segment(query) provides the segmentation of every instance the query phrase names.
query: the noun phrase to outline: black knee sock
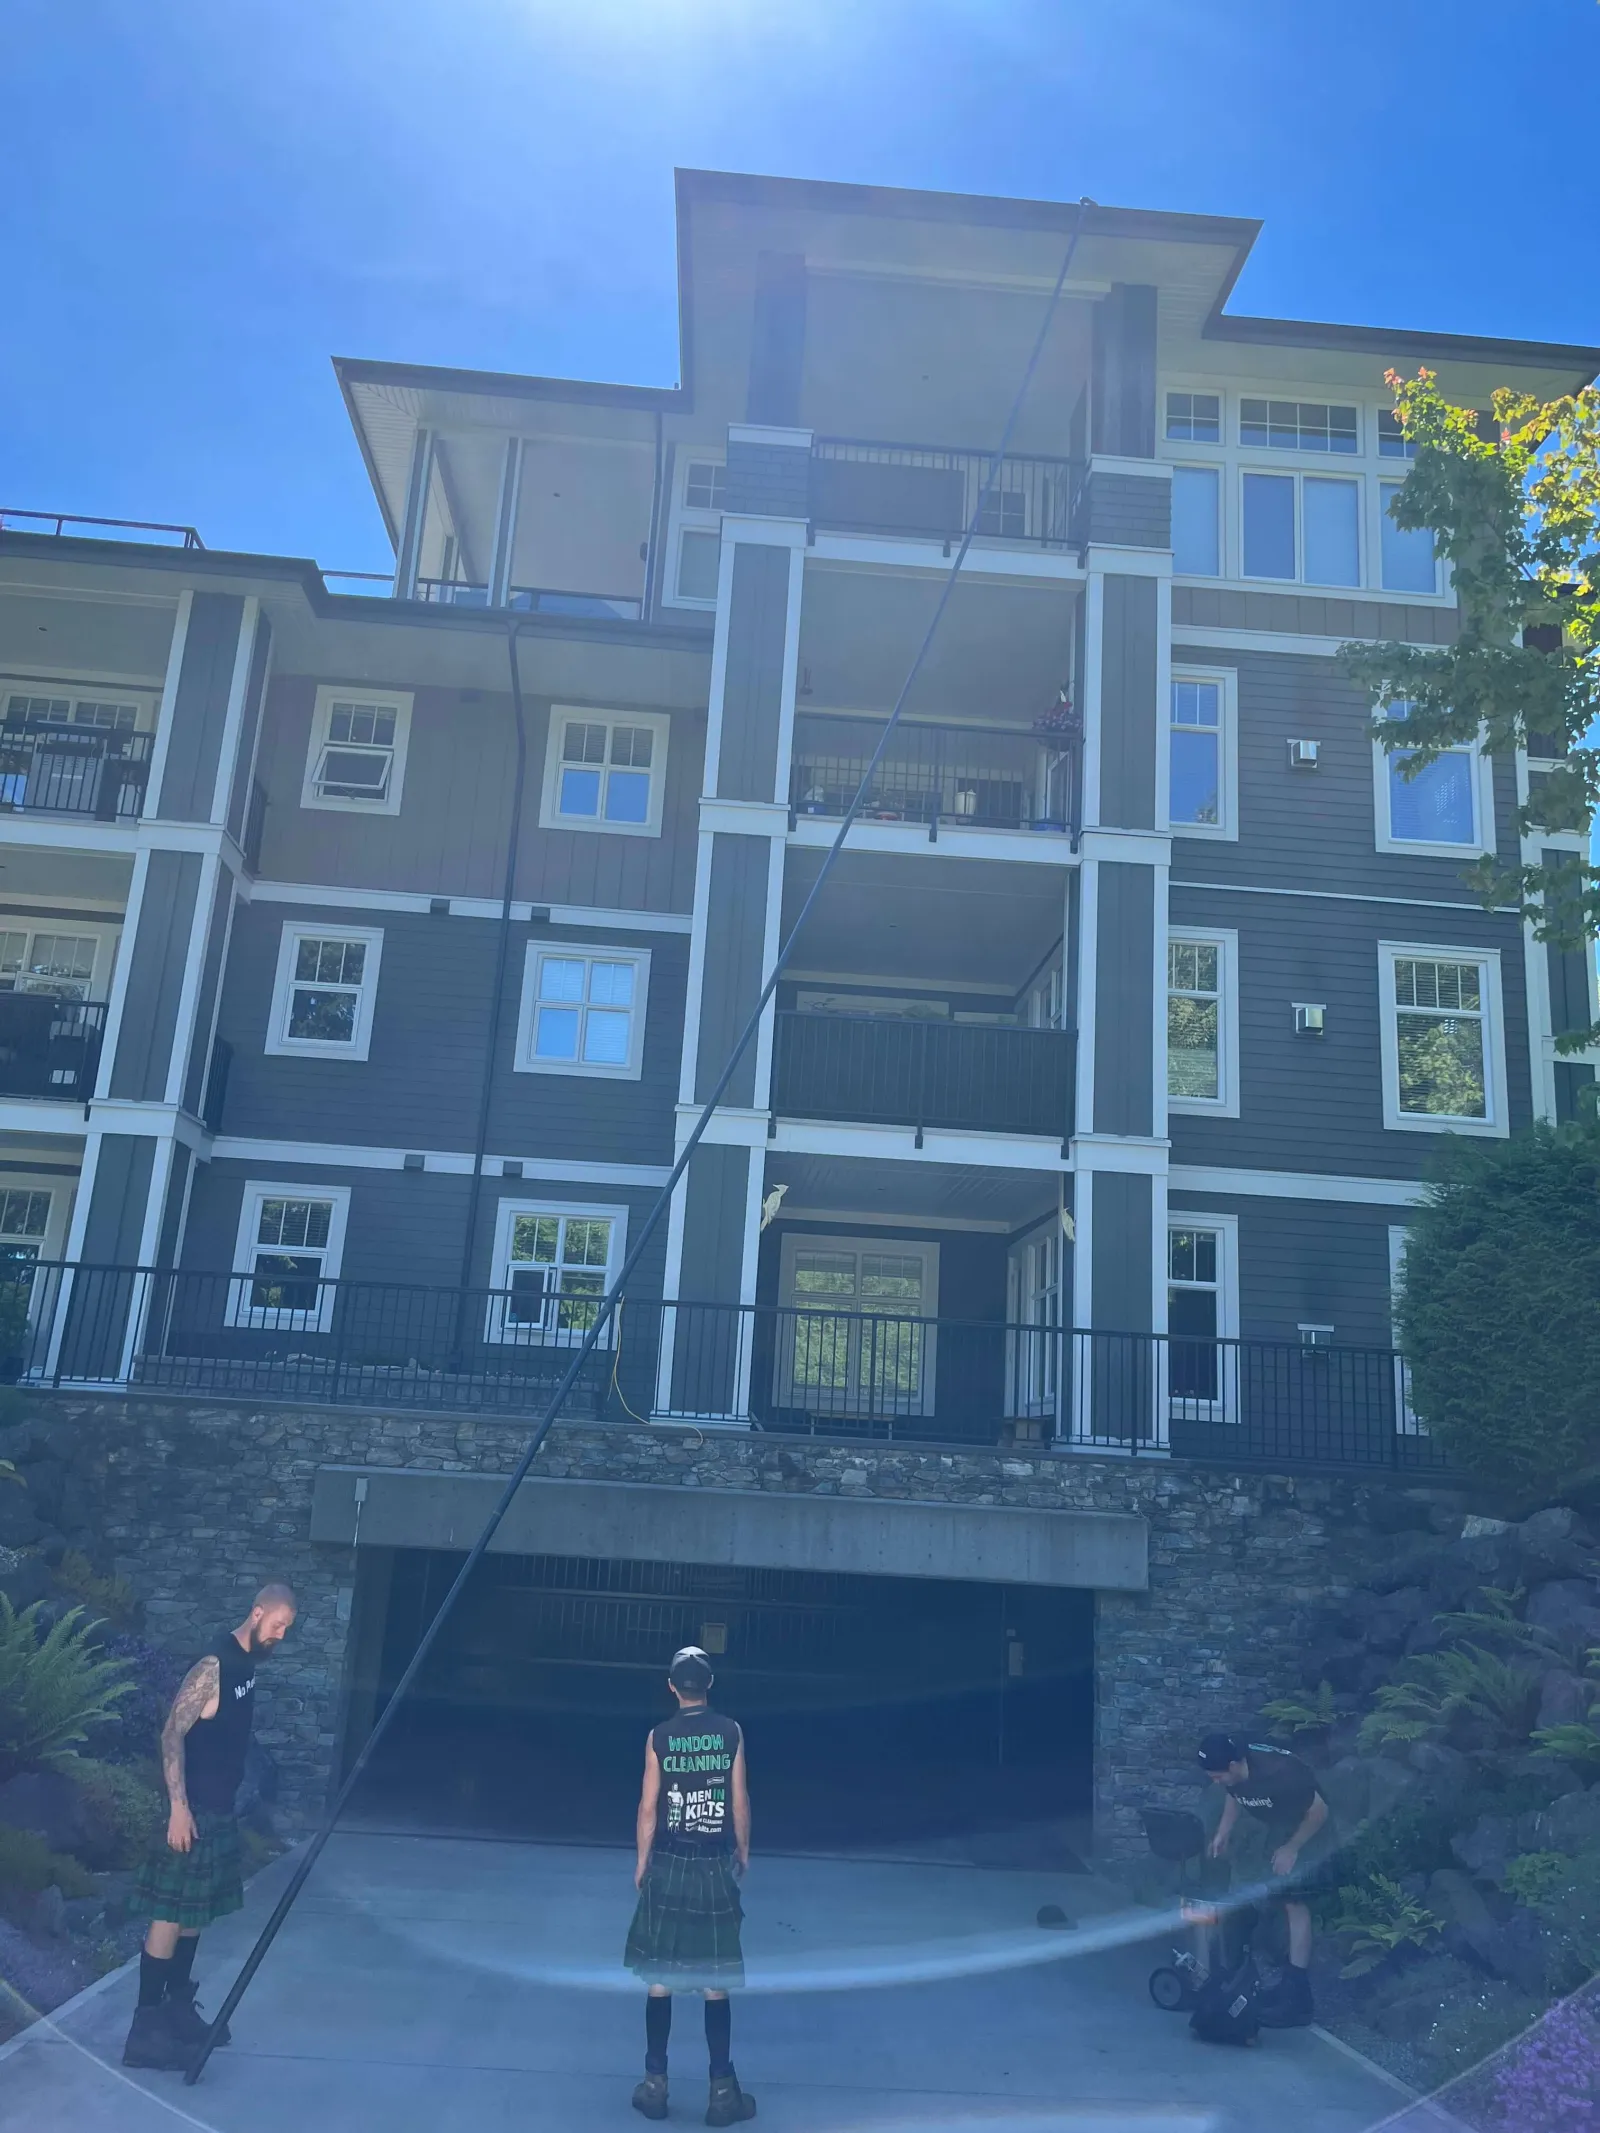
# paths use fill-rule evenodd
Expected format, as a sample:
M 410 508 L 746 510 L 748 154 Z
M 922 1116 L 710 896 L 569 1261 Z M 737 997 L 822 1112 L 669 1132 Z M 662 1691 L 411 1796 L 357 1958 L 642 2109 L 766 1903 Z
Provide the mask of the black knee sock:
M 198 1945 L 199 1934 L 180 1936 L 169 1966 L 172 1984 L 186 1984 L 192 1976 L 193 1965 Z
M 672 2000 L 670 1995 L 650 1995 L 646 2002 L 646 2073 L 666 2074 L 667 2069 L 667 2055 L 672 2016 Z
M 140 1958 L 139 1991 L 138 2004 L 141 2009 L 160 2004 L 165 1997 L 173 1966 L 172 1960 L 155 1957 L 143 1951 Z
M 717 1999 L 707 1998 L 704 2004 L 704 2017 L 710 2076 L 713 2080 L 730 2076 L 733 2070 L 731 2060 L 731 2002 L 726 1998 Z

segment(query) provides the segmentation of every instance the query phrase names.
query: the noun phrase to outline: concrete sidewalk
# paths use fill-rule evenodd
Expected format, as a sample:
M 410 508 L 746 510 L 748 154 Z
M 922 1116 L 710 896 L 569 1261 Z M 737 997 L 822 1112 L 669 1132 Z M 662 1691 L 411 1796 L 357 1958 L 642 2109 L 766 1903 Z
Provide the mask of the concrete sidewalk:
M 618 1851 L 359 1833 L 336 1838 L 233 2023 L 238 2037 L 191 2090 L 177 2076 L 127 2076 L 119 2059 L 134 1994 L 131 1974 L 86 1997 L 52 2034 L 41 2024 L 0 2056 L 0 2125 L 42 2133 L 167 2133 L 184 2122 L 225 2133 L 623 2133 L 642 2054 L 641 1991 L 618 1963 L 632 1901 L 631 1856 Z M 978 1868 L 759 1857 L 747 1887 L 749 1991 L 735 2003 L 735 2061 L 774 2133 L 852 2133 L 870 2128 L 991 2133 L 1366 2133 L 1403 2100 L 1384 2081 L 1309 2031 L 1269 2034 L 1257 2050 L 1206 2048 L 1148 2001 L 1144 1977 L 1164 1949 L 1128 1936 L 1149 1930 L 1148 1915 L 1119 1922 L 1110 1890 L 1088 1877 Z M 204 2001 L 213 2008 L 283 1880 L 283 1862 L 254 1884 L 245 1916 L 205 1935 L 199 1966 Z M 673 2119 L 699 2123 L 706 2093 L 699 2003 L 678 2001 L 673 2042 Z M 1082 1921 L 1076 1933 L 1045 1933 L 1033 1920 L 1046 1901 Z

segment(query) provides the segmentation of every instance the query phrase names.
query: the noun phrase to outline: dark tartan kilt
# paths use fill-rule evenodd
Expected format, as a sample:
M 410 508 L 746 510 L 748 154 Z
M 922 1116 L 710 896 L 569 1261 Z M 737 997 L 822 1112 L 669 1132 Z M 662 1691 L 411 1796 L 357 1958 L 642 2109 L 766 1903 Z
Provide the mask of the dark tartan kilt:
M 676 1990 L 727 1990 L 745 1983 L 741 1943 L 742 1905 L 732 1857 L 724 1853 L 698 1858 L 670 1853 L 651 1856 L 627 1939 L 624 1961 L 645 1983 L 666 1985 Z
M 129 1897 L 130 1910 L 142 1917 L 200 1929 L 243 1907 L 243 1893 L 239 1822 L 231 1815 L 195 1813 L 196 1839 L 187 1853 L 172 1849 L 162 1835 L 147 1852 Z

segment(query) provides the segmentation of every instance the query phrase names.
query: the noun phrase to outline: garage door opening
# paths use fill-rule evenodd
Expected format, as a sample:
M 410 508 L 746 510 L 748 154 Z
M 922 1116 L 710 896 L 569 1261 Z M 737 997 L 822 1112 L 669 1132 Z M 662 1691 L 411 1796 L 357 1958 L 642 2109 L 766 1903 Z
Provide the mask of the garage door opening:
M 696 1642 L 716 1656 L 715 1703 L 746 1728 L 758 1843 L 770 1849 L 900 1852 L 1025 1831 L 1058 1854 L 1090 1803 L 1092 1775 L 1092 1593 L 1056 1588 L 577 1558 L 489 1556 L 479 1566 L 365 1778 L 353 1811 L 368 1824 L 626 1844 L 630 1841 L 646 1732 L 666 1711 L 665 1667 L 674 1648 Z M 352 1694 L 347 1766 L 461 1565 L 455 1553 L 364 1550 L 357 1598 L 369 1683 Z

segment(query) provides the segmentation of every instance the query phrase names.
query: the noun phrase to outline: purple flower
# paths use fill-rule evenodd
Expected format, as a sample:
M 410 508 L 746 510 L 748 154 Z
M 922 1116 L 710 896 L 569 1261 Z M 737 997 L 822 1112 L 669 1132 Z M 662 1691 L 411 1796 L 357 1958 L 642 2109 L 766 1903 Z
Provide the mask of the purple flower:
M 1600 2133 L 1600 1993 L 1592 1986 L 1554 2007 L 1507 2051 L 1494 2077 L 1494 2104 L 1503 2133 Z

